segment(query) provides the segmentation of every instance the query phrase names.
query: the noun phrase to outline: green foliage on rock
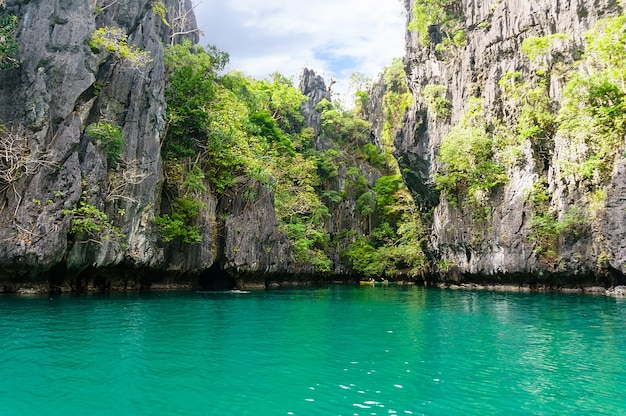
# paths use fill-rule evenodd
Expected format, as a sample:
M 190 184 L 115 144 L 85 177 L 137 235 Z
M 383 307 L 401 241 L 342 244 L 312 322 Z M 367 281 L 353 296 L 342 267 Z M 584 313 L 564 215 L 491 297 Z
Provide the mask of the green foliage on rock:
M 272 172 L 275 182 L 275 208 L 280 230 L 286 233 L 293 245 L 294 260 L 301 264 L 313 264 L 317 272 L 326 273 L 331 271 L 331 262 L 325 251 L 330 241 L 330 236 L 324 227 L 325 222 L 329 216 L 329 210 L 316 190 L 320 183 L 316 161 L 315 157 L 307 157 L 301 153 L 296 153 L 294 157 L 278 158 Z M 330 193 L 325 196 L 337 197 Z
M 364 90 L 357 90 L 355 94 L 355 103 L 359 111 L 368 105 L 370 97 L 368 92 Z
M 170 47 L 165 55 L 169 75 L 166 96 L 168 104 L 168 127 L 163 149 L 166 159 L 198 158 L 214 190 L 219 194 L 232 185 L 237 176 L 245 174 L 267 183 L 271 166 L 263 166 L 263 156 L 285 154 L 294 157 L 295 149 L 291 135 L 299 132 L 303 118 L 299 110 L 304 97 L 284 78 L 275 73 L 272 80 L 255 81 L 235 72 L 223 76 L 217 75 L 227 61 L 228 55 L 213 48 L 206 49 L 186 43 Z
M 574 74 L 564 90 L 562 107 L 558 117 L 560 134 L 572 141 L 577 154 L 572 160 L 563 160 L 564 164 L 574 168 L 575 172 L 585 179 L 601 183 L 607 179 L 612 169 L 615 158 L 624 148 L 623 139 L 626 134 L 626 69 L 626 53 L 623 48 L 626 41 L 626 16 L 622 15 L 601 20 L 587 35 L 588 43 L 580 66 L 581 70 Z
M 400 175 L 392 175 L 382 176 L 377 180 L 373 190 L 376 196 L 376 203 L 384 217 L 388 218 L 393 212 L 397 197 L 396 193 L 404 187 L 404 183 Z
M 277 120 L 272 116 L 268 110 L 261 110 L 250 115 L 249 119 L 253 127 L 252 131 L 271 143 L 275 144 L 278 151 L 286 153 L 292 156 L 295 156 L 295 148 L 290 138 L 279 128 Z
M 167 130 L 163 145 L 163 154 L 166 159 L 193 156 L 204 147 L 207 134 L 206 128 L 211 118 L 211 105 L 216 96 L 218 72 L 224 67 L 228 59 L 228 55 L 213 48 L 204 49 L 198 46 L 193 46 L 187 41 L 182 44 L 169 47 L 166 51 L 165 62 L 168 76 L 165 97 L 168 105 L 167 114 Z
M 338 265 L 333 262 L 341 256 L 348 257 L 357 239 L 347 227 L 355 221 L 367 231 L 366 240 L 389 267 L 386 276 L 406 275 L 417 276 L 425 270 L 425 257 L 421 249 L 420 230 L 410 204 L 411 199 L 398 174 L 397 164 L 391 163 L 392 138 L 410 101 L 401 60 L 397 60 L 386 74 L 385 83 L 391 88 L 385 98 L 388 136 L 385 149 L 380 149 L 371 142 L 371 125 L 359 116 L 359 109 L 345 110 L 337 103 L 324 100 L 316 106 L 321 116 L 323 140 L 330 148 L 315 150 L 314 131 L 305 127 L 300 105 L 307 99 L 283 75 L 275 74 L 264 80 L 255 80 L 237 72 L 219 75 L 227 56 L 212 49 L 204 49 L 184 44 L 168 48 L 166 59 L 168 82 L 166 97 L 168 105 L 167 128 L 163 146 L 166 198 L 173 200 L 164 206 L 166 211 L 155 220 L 164 243 L 179 240 L 185 243 L 197 243 L 200 237 L 195 226 L 200 207 L 191 203 L 202 200 L 204 193 L 213 192 L 219 199 L 243 177 L 253 178 L 274 191 L 274 206 L 278 229 L 291 241 L 292 261 L 304 270 L 312 268 L 316 273 L 332 273 Z M 386 173 L 376 186 L 372 183 L 382 172 Z M 357 264 L 353 271 L 363 274 L 363 268 Z
M 335 105 L 325 99 L 318 104 L 316 108 L 321 114 L 322 131 L 329 137 L 338 142 L 349 144 L 359 147 L 368 142 L 370 138 L 370 131 L 371 127 L 369 123 L 357 116 L 356 112 L 343 110 L 339 105 Z
M 427 268 L 427 260 L 421 246 L 423 233 L 421 222 L 416 214 L 410 210 L 411 205 L 400 200 L 409 195 L 399 192 L 394 200 L 394 206 L 400 210 L 393 209 L 399 216 L 399 220 L 394 222 L 384 222 L 368 236 L 364 235 L 358 236 L 345 252 L 354 270 L 364 276 L 377 278 L 381 277 L 394 278 L 398 276 L 406 276 L 412 278 L 422 276 Z
M 534 251 L 539 255 L 541 259 L 549 263 L 555 263 L 558 259 L 558 254 L 560 239 L 564 236 L 569 234 L 576 236 L 580 235 L 589 224 L 590 218 L 580 206 L 571 206 L 563 215 L 559 216 L 550 210 L 550 203 L 552 196 L 547 189 L 547 181 L 544 176 L 534 184 L 529 196 L 528 200 L 532 205 L 532 214 L 530 218 L 531 233 L 529 238 L 533 243 L 535 248 Z
M 317 105 L 322 121 L 322 134 L 336 147 L 320 152 L 304 149 L 303 160 L 315 160 L 317 167 L 316 172 L 310 171 L 309 179 L 299 179 L 298 184 L 310 183 L 315 194 L 309 192 L 308 211 L 302 207 L 298 211 L 308 213 L 292 215 L 282 221 L 293 241 L 298 243 L 293 247 L 297 256 L 307 252 L 315 260 L 319 270 L 339 247 L 355 272 L 361 275 L 394 278 L 401 276 L 415 278 L 423 274 L 426 268 L 425 256 L 421 248 L 422 228 L 414 209 L 414 204 L 403 182 L 393 155 L 393 136 L 400 125 L 406 109 L 412 100 L 406 85 L 406 78 L 401 60 L 394 60 L 391 66 L 385 69 L 382 79 L 386 91 L 383 101 L 383 111 L 385 115 L 384 136 L 384 145 L 382 149 L 371 143 L 369 123 L 360 118 L 361 108 L 345 110 L 325 99 Z M 341 224 L 342 209 L 353 207 L 357 217 L 352 220 L 366 224 L 364 234 L 357 236 L 353 230 L 342 228 L 329 234 L 329 222 Z M 277 190 L 277 210 L 284 197 L 280 197 Z M 316 185 L 314 179 L 314 172 L 318 174 Z M 375 183 L 369 182 L 375 179 L 382 175 Z
M 384 152 L 382 152 L 380 148 L 375 145 L 371 143 L 366 143 L 361 149 L 362 154 L 366 159 L 372 166 L 380 168 L 384 168 L 387 163 L 387 159 Z
M 517 124 L 517 131 L 521 140 L 530 140 L 533 144 L 540 145 L 541 140 L 551 140 L 556 130 L 556 116 L 547 92 L 547 85 L 541 81 L 537 87 L 528 89 Z
M 181 197 L 201 197 L 203 191 L 194 193 L 182 192 L 181 177 L 189 177 L 189 166 L 197 166 L 202 172 L 210 190 L 219 196 L 235 184 L 236 179 L 241 176 L 252 177 L 275 191 L 275 208 L 279 227 L 293 243 L 294 260 L 299 263 L 312 264 L 320 272 L 329 272 L 330 261 L 321 247 L 330 238 L 322 228 L 329 211 L 315 191 L 320 182 L 316 155 L 303 155 L 310 143 L 310 132 L 303 129 L 304 118 L 301 113 L 302 94 L 292 86 L 290 80 L 279 74 L 273 74 L 269 80 L 255 80 L 237 72 L 218 75 L 227 59 L 226 55 L 212 48 L 206 49 L 185 44 L 170 47 L 166 56 L 169 79 L 166 97 L 168 104 L 168 128 L 163 147 L 169 174 L 168 182 L 176 188 Z M 179 237 L 185 242 L 196 242 L 192 228 L 183 228 L 183 236 L 170 232 L 183 225 L 193 228 L 195 211 L 189 209 L 180 217 L 180 196 L 172 205 L 172 212 L 164 215 L 157 221 L 166 242 Z M 338 173 L 329 156 L 326 176 L 331 177 Z
M 543 74 L 524 77 L 521 72 L 508 72 L 499 80 L 505 112 L 510 112 L 509 118 L 516 122 L 515 129 L 517 136 L 503 145 L 512 146 L 520 146 L 528 140 L 534 149 L 545 157 L 553 146 L 553 139 L 558 125 L 555 105 L 551 102 L 548 90 L 548 81 L 547 74 Z M 513 135 L 509 131 L 507 135 Z
M 481 203 L 492 188 L 506 183 L 507 179 L 504 166 L 495 159 L 494 139 L 489 131 L 482 109 L 482 101 L 478 99 L 472 99 L 463 120 L 457 125 L 445 136 L 438 153 L 437 160 L 441 165 L 435 176 L 435 182 L 438 189 L 443 191 L 447 200 L 455 206 L 459 201 L 459 197 L 466 195 L 474 202 Z
M 383 149 L 382 149 L 388 168 L 393 171 L 399 173 L 399 168 L 396 160 L 393 156 L 395 134 L 401 126 L 406 112 L 414 100 L 406 84 L 406 76 L 402 60 L 396 57 L 389 66 L 384 69 L 383 76 L 383 80 L 385 87 L 385 93 L 383 99 L 383 112 L 384 120 L 381 140 Z
M 195 220 L 205 204 L 189 197 L 178 197 L 172 203 L 172 209 L 171 213 L 165 214 L 154 219 L 155 224 L 159 227 L 159 233 L 164 242 L 171 242 L 178 238 L 183 244 L 196 244 L 201 242 L 201 234 L 196 224 L 195 226 Z
M 148 65 L 152 60 L 150 53 L 141 49 L 135 45 L 128 45 L 128 35 L 120 27 L 107 26 L 94 30 L 89 45 L 96 51 L 103 49 L 114 56 L 119 62 L 128 63 L 134 68 L 140 69 Z
M 451 116 L 451 102 L 446 97 L 447 87 L 443 85 L 434 84 L 430 84 L 425 86 L 422 92 L 424 99 L 430 110 L 438 117 L 446 119 Z
M 63 215 L 71 216 L 71 221 L 70 232 L 75 235 L 78 239 L 96 242 L 106 241 L 112 237 L 124 237 L 118 228 L 111 223 L 107 215 L 94 205 L 89 203 L 87 198 L 84 194 L 77 207 L 71 210 L 67 209 L 62 211 Z
M 198 244 L 201 240 L 201 234 L 197 224 L 197 218 L 204 205 L 201 201 L 207 189 L 207 183 L 217 192 L 222 193 L 245 166 L 245 153 L 241 156 L 236 153 L 241 147 L 242 137 L 245 133 L 248 113 L 245 106 L 239 105 L 233 94 L 220 84 L 218 71 L 222 70 L 228 59 L 228 55 L 210 46 L 206 48 L 191 45 L 189 41 L 168 47 L 165 56 L 167 79 L 165 97 L 168 105 L 166 133 L 162 145 L 166 182 L 164 186 L 169 200 L 169 209 L 153 220 L 159 229 L 159 234 L 164 242 L 180 241 L 184 244 Z
M 116 163 L 125 151 L 125 143 L 124 134 L 120 127 L 108 122 L 101 121 L 88 126 L 85 133 L 89 137 L 96 140 L 106 153 L 109 164 Z
M 156 15 L 160 18 L 163 24 L 169 27 L 171 26 L 167 20 L 167 15 L 168 11 L 163 1 L 159 0 L 158 1 L 154 1 L 151 6 L 154 13 Z
M 541 37 L 529 37 L 523 40 L 522 45 L 522 51 L 530 60 L 534 61 L 548 53 L 555 42 L 568 39 L 568 35 L 561 33 L 556 33 Z
M 339 158 L 339 154 L 336 150 L 332 149 L 321 152 L 316 153 L 317 171 L 322 181 L 328 181 L 337 178 L 339 174 L 337 162 Z
M 459 0 L 415 0 L 413 4 L 413 16 L 408 28 L 418 33 L 420 43 L 424 46 L 428 45 L 431 40 L 429 34 L 430 27 L 436 26 L 445 35 L 445 44 L 455 44 L 463 47 L 466 41 L 466 37 L 461 27 L 463 18 L 463 3 Z
M 0 70 L 10 69 L 19 67 L 20 62 L 17 58 L 18 52 L 18 45 L 14 37 L 18 22 L 18 17 L 10 13 L 0 4 Z
M 427 268 L 427 259 L 422 249 L 423 237 L 423 227 L 412 198 L 403 182 L 397 162 L 393 156 L 393 139 L 402 122 L 405 113 L 412 101 L 412 97 L 406 86 L 406 77 L 401 59 L 396 59 L 385 69 L 382 79 L 385 89 L 383 100 L 383 110 L 384 120 L 382 138 L 383 149 L 377 149 L 377 155 L 373 144 L 364 146 L 363 153 L 373 166 L 381 169 L 382 173 L 373 186 L 369 185 L 358 169 L 353 168 L 347 169 L 346 182 L 347 196 L 353 195 L 356 199 L 356 210 L 359 215 L 377 218 L 371 224 L 372 228 L 369 234 L 357 235 L 346 249 L 345 253 L 353 269 L 363 276 L 378 278 L 382 276 L 389 278 L 405 277 L 416 278 L 423 275 Z

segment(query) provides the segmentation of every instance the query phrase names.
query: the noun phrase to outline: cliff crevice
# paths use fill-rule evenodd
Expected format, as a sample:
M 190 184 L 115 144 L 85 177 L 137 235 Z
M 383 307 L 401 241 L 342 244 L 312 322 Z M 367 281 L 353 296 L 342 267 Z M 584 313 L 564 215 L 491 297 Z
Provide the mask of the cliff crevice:
M 525 2 L 464 0 L 456 31 L 464 34 L 454 42 L 446 41 L 442 34 L 438 45 L 420 39 L 417 31 L 407 31 L 405 66 L 415 103 L 406 116 L 403 128 L 396 137 L 396 149 L 407 185 L 424 210 L 432 209 L 429 249 L 438 257 L 439 272 L 433 280 L 501 281 L 508 276 L 526 275 L 528 280 L 548 281 L 577 280 L 579 284 L 611 285 L 624 279 L 608 269 L 624 272 L 623 241 L 623 204 L 616 199 L 624 162 L 618 151 L 611 171 L 604 181 L 586 179 L 573 171 L 571 163 L 586 163 L 590 150 L 572 141 L 562 123 L 568 85 L 587 46 L 587 34 L 601 19 L 623 13 L 614 1 Z M 445 183 L 455 159 L 445 153 L 451 141 L 470 131 L 468 138 L 476 153 L 480 137 L 484 137 L 483 146 L 489 146 L 487 162 L 501 167 L 503 176 L 495 180 L 496 185 L 487 185 L 489 172 L 474 170 L 476 177 L 462 180 L 469 182 Z M 438 103 L 448 104 L 449 112 L 444 112 L 432 95 L 435 86 L 441 91 Z M 405 5 L 411 22 L 414 2 L 406 0 Z M 624 148 L 623 136 L 617 145 Z

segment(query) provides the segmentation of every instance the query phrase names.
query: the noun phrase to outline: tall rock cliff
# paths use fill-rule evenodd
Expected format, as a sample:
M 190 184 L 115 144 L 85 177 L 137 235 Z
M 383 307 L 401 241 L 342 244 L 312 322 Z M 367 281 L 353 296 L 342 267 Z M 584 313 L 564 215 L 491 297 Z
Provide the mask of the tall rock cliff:
M 151 227 L 147 226 L 154 212 L 161 173 L 159 154 L 160 137 L 165 125 L 163 43 L 170 43 L 171 29 L 156 12 L 150 0 L 135 2 L 104 1 L 51 1 L 47 2 L 7 1 L 6 10 L 19 18 L 16 36 L 20 49 L 21 67 L 1 73 L 0 118 L 4 126 L 2 152 L 18 152 L 4 161 L 15 173 L 4 178 L 0 218 L 0 261 L 3 281 L 64 279 L 66 266 L 75 275 L 86 269 L 128 262 L 140 267 L 158 265 L 162 256 L 150 240 Z M 90 41 L 97 28 L 116 27 L 129 43 L 148 53 L 149 59 L 138 65 L 107 52 L 90 47 Z M 86 133 L 87 127 L 100 121 L 119 126 L 123 132 L 126 148 L 118 161 L 108 160 L 102 144 Z M 71 241 L 71 212 L 86 219 L 88 210 L 105 214 L 108 218 L 97 225 L 109 237 Z M 190 3 L 169 1 L 167 6 L 174 10 L 189 7 Z
M 190 224 L 198 232 L 192 244 L 177 237 L 171 241 L 163 236 L 158 220 L 171 214 L 183 184 L 175 163 L 164 163 L 162 152 L 167 126 L 165 93 L 168 83 L 164 60 L 166 45 L 199 40 L 192 5 L 189 0 L 144 1 L 114 0 L 48 2 L 9 0 L 0 12 L 18 17 L 14 36 L 19 48 L 17 68 L 0 71 L 0 256 L 0 291 L 11 292 L 31 286 L 40 290 L 144 288 L 156 283 L 197 284 L 209 288 L 240 286 L 263 286 L 274 281 L 310 281 L 320 274 L 309 259 L 294 259 L 292 242 L 278 224 L 273 179 L 260 181 L 238 171 L 226 188 L 218 192 L 202 172 L 201 191 L 187 200 L 201 208 Z M 322 78 L 307 70 L 300 88 L 310 100 L 303 105 L 304 123 L 312 128 L 316 148 L 323 152 L 334 145 L 321 133 L 320 112 L 314 106 L 330 95 Z M 370 226 L 372 216 L 354 216 L 354 199 L 337 202 L 326 224 L 319 224 L 320 233 L 336 234 L 347 228 L 359 231 Z M 336 273 L 345 273 L 347 266 L 337 249 L 326 254 L 315 248 Z M 357 161 L 367 176 L 365 188 L 373 186 L 379 175 L 360 157 Z M 346 188 L 346 166 L 342 165 L 340 175 L 327 185 L 337 189 L 336 196 Z M 173 220 L 169 226 L 185 227 Z
M 95 1 L 56 1 L 38 2 L 9 0 L 2 11 L 17 16 L 19 22 L 15 32 L 21 64 L 18 68 L 0 72 L 0 107 L 2 167 L 0 182 L 0 281 L 7 292 L 26 283 L 55 286 L 66 284 L 78 289 L 88 283 L 107 285 L 107 279 L 114 275 L 119 284 L 138 287 L 168 275 L 180 277 L 189 272 L 197 273 L 212 266 L 217 258 L 216 200 L 209 197 L 200 223 L 206 242 L 180 252 L 175 246 L 164 246 L 159 240 L 153 220 L 160 213 L 163 177 L 160 147 L 166 124 L 164 46 L 187 38 L 197 43 L 197 28 L 190 0 L 140 1 L 99 0 Z M 105 141 L 116 136 L 123 138 L 121 150 L 111 153 L 113 143 Z
M 613 284 L 622 282 L 626 270 L 624 180 L 626 162 L 623 157 L 624 137 L 618 139 L 611 157 L 601 162 L 608 172 L 601 174 L 602 168 L 584 172 L 573 167 L 591 165 L 589 160 L 595 157 L 590 145 L 574 140 L 563 122 L 564 90 L 577 73 L 584 74 L 586 69 L 578 65 L 587 45 L 586 35 L 602 18 L 621 15 L 621 7 L 613 0 L 588 0 L 523 2 L 510 0 L 449 1 L 447 13 L 457 22 L 455 27 L 448 22 L 433 22 L 420 37 L 419 30 L 407 30 L 405 66 L 415 102 L 395 140 L 396 150 L 407 184 L 432 225 L 428 245 L 438 259 L 439 280 L 503 281 L 553 284 Z M 451 168 L 453 159 L 479 143 L 477 136 L 485 137 L 489 147 L 486 161 L 500 167 L 505 179 L 481 169 L 471 171 Z M 415 2 L 404 0 L 411 23 Z M 448 144 L 459 137 L 456 152 Z M 444 182 L 458 174 L 456 183 Z M 548 121 L 538 120 L 542 114 L 548 114 Z

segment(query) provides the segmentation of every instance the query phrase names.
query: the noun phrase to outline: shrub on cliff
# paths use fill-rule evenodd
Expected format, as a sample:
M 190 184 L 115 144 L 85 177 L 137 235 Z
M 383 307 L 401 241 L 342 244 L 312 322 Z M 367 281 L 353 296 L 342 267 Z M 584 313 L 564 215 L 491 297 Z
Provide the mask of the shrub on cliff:
M 108 122 L 102 121 L 88 126 L 85 132 L 87 136 L 96 140 L 99 145 L 103 148 L 107 156 L 107 159 L 110 165 L 117 162 L 125 150 L 125 143 L 124 134 L 120 127 Z
M 228 55 L 213 48 L 205 49 L 199 46 L 193 46 L 187 41 L 182 44 L 169 47 L 166 51 L 165 58 L 167 73 L 167 85 L 165 93 L 165 98 L 168 105 L 167 110 L 167 130 L 163 145 L 163 153 L 166 158 L 172 158 L 193 156 L 203 148 L 207 137 L 206 128 L 210 120 L 211 105 L 215 97 L 217 86 L 218 71 L 222 70 L 228 59 Z
M 446 38 L 444 42 L 446 44 L 465 42 L 465 36 L 464 32 L 460 36 L 463 13 L 463 2 L 459 0 L 415 0 L 413 4 L 413 17 L 407 29 L 416 31 L 419 36 L 419 41 L 424 47 L 432 41 L 429 32 L 429 28 L 437 25 Z
M 482 100 L 475 99 L 470 102 L 469 107 L 462 121 L 457 125 L 445 136 L 438 153 L 437 159 L 441 166 L 435 176 L 435 182 L 438 189 L 443 191 L 446 198 L 451 204 L 458 204 L 460 196 L 467 195 L 475 202 L 481 203 L 484 198 L 484 193 L 499 185 L 506 183 L 507 178 L 504 166 L 495 160 L 495 152 L 493 139 L 487 128 L 486 121 L 482 112 Z
M 154 221 L 160 229 L 160 235 L 164 242 L 170 242 L 179 239 L 186 244 L 196 244 L 201 242 L 201 236 L 198 227 L 193 223 L 200 211 L 204 207 L 204 203 L 192 199 L 188 197 L 179 197 L 174 200 L 172 204 L 172 212 L 158 217 Z
M 94 205 L 89 203 L 87 195 L 83 194 L 78 206 L 73 209 L 67 209 L 62 211 L 63 215 L 71 216 L 71 224 L 70 231 L 78 241 L 83 242 L 87 241 L 94 242 L 99 244 L 112 238 L 122 238 L 124 235 L 120 232 L 119 228 L 112 224 L 108 216 Z
M 89 44 L 94 51 L 99 52 L 102 48 L 116 58 L 118 62 L 127 63 L 134 69 L 141 69 L 147 66 L 152 60 L 150 53 L 141 49 L 135 45 L 128 45 L 128 36 L 121 28 L 117 27 L 105 26 L 94 31 Z
M 597 178 L 600 182 L 606 180 L 612 170 L 615 157 L 624 149 L 623 139 L 626 134 L 626 55 L 624 48 L 626 41 L 626 14 L 599 21 L 595 28 L 587 33 L 588 43 L 580 67 L 581 71 L 575 73 L 564 90 L 563 104 L 558 118 L 560 134 L 571 139 L 584 156 L 582 160 L 563 161 L 565 165 L 569 165 L 585 179 Z
M 8 12 L 4 7 L 4 5 L 0 5 L 0 70 L 10 69 L 18 67 L 20 63 L 17 58 L 18 50 L 18 45 L 14 37 L 16 28 L 18 23 L 18 17 Z
M 369 123 L 358 116 L 355 111 L 347 111 L 341 108 L 338 104 L 334 104 L 324 98 L 315 108 L 321 113 L 322 130 L 326 136 L 335 141 L 348 144 L 359 147 L 368 142 L 370 135 L 370 131 L 371 127 Z

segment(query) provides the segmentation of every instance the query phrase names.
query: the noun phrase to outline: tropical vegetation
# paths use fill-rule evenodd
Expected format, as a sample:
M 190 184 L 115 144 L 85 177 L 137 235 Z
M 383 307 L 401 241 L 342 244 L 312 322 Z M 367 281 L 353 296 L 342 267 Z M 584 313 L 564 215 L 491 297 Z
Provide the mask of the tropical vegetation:
M 425 271 L 425 257 L 421 249 L 421 225 L 391 152 L 393 135 L 410 100 L 400 59 L 385 71 L 385 144 L 382 150 L 371 142 L 371 126 L 363 117 L 361 105 L 347 110 L 338 102 L 322 100 L 317 106 L 321 121 L 321 135 L 326 146 L 318 146 L 316 133 L 305 124 L 301 106 L 307 100 L 288 78 L 276 73 L 267 79 L 257 80 L 235 71 L 220 73 L 228 60 L 227 54 L 212 47 L 204 48 L 185 43 L 169 47 L 165 58 L 168 77 L 166 96 L 168 105 L 166 134 L 162 145 L 165 179 L 163 213 L 154 220 L 164 243 L 196 244 L 203 239 L 198 227 L 203 197 L 210 192 L 219 197 L 241 186 L 237 178 L 247 177 L 274 191 L 275 211 L 279 229 L 292 243 L 292 261 L 321 273 L 333 273 L 338 266 L 337 261 L 348 262 L 355 272 L 365 275 L 419 275 Z M 339 225 L 347 209 L 353 209 L 363 234 Z M 257 196 L 248 189 L 237 190 L 252 202 Z M 364 91 L 356 93 L 357 101 Z
M 18 45 L 14 37 L 18 22 L 17 16 L 7 11 L 4 5 L 0 3 L 0 70 L 4 70 L 18 67 L 20 63 L 17 58 L 18 50 Z

